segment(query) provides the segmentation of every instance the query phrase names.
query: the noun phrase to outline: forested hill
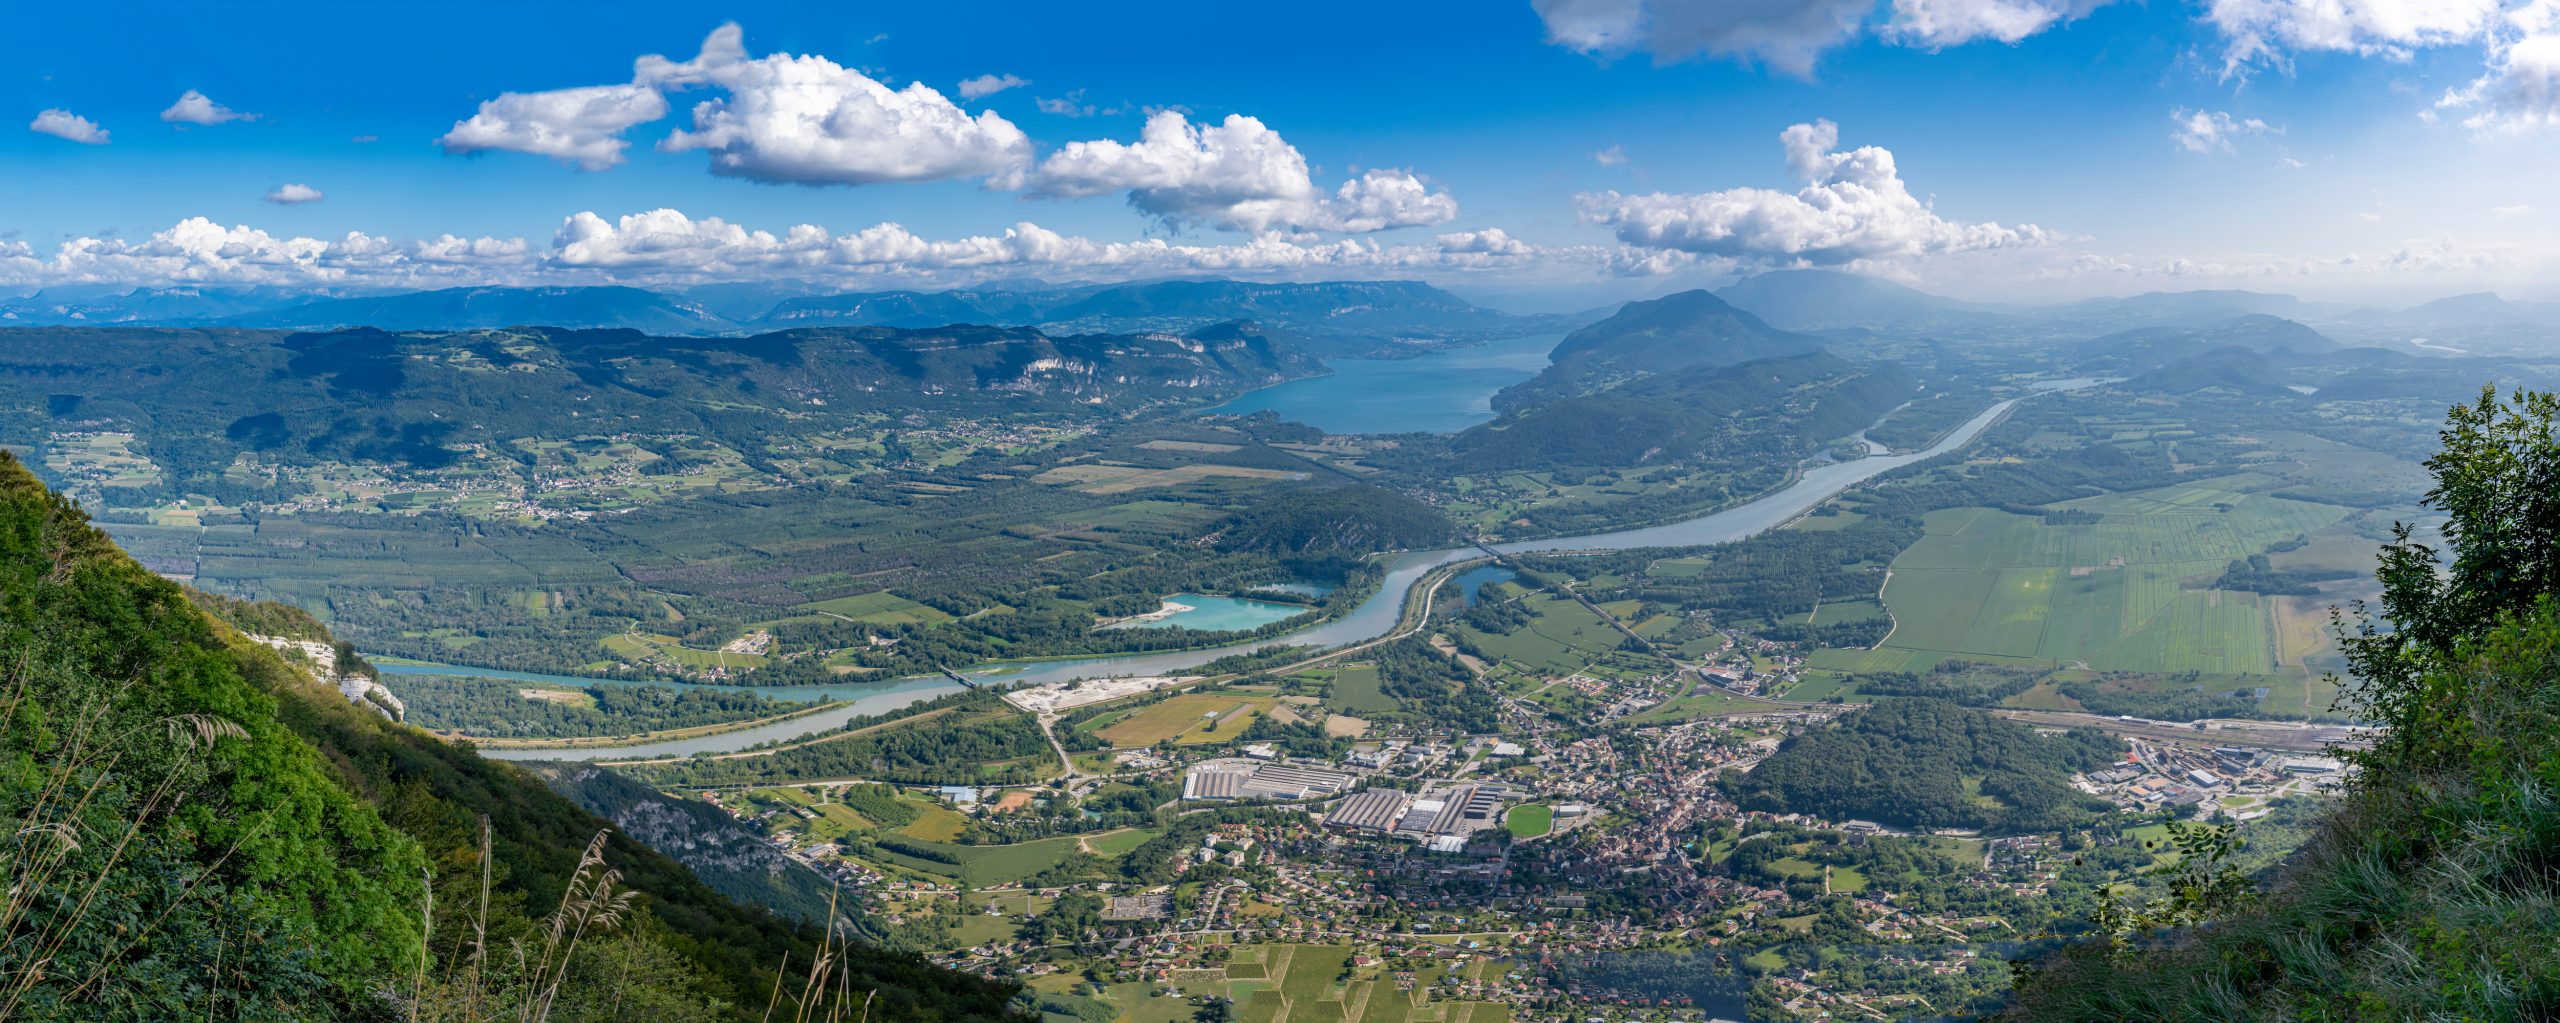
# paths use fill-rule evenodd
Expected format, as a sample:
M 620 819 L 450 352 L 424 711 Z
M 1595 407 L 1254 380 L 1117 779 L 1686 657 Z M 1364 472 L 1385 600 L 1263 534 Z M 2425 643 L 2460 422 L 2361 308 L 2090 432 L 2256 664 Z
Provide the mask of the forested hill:
M 288 464 L 323 459 L 436 467 L 465 456 L 455 448 L 561 435 L 563 419 L 593 423 L 598 433 L 705 435 L 751 452 L 787 423 L 825 424 L 883 411 L 981 415 L 1025 411 L 1097 415 L 1167 402 L 1203 402 L 1323 370 L 1316 360 L 1253 324 L 1219 324 L 1190 337 L 1169 334 L 1049 336 L 1033 329 L 976 326 L 812 328 L 739 338 L 665 337 L 628 330 L 523 329 L 408 333 L 363 329 L 321 333 L 68 327 L 0 330 L 0 409 L 28 424 L 140 426 L 171 483 L 209 493 L 242 452 Z
M 1531 379 L 1505 389 L 1493 399 L 1496 411 L 1515 411 L 1543 401 L 1597 391 L 1629 378 L 1698 366 L 1720 366 L 1816 350 L 1818 339 L 1777 329 L 1705 290 L 1693 290 L 1650 301 L 1629 302 L 1611 317 L 1568 334 L 1551 354 L 1552 364 Z
M 1469 472 L 1565 467 L 1629 467 L 1748 457 L 1787 464 L 1816 452 L 1822 443 L 1855 433 L 1914 396 L 1917 381 L 1897 364 L 1857 365 L 1827 353 L 1815 352 L 1729 365 L 1701 365 L 1635 379 L 1594 394 L 1552 400 L 1515 411 L 1459 434 L 1451 443 L 1460 465 Z
M 1789 739 L 1775 753 L 1727 785 L 1745 809 L 1812 814 L 1829 819 L 1865 819 L 1909 827 L 2041 830 L 2087 820 L 2106 805 L 2071 786 L 2071 774 L 2102 769 L 2123 755 L 2123 742 L 2091 728 L 2052 738 L 1989 714 L 1937 698 L 1913 697 L 1885 701 Z
M 4 866 L 17 939 L 0 946 L 0 975 L 16 988 L 14 1018 L 41 1020 L 243 1018 L 326 1021 L 413 1018 L 457 1019 L 466 999 L 482 1018 L 511 1018 L 543 968 L 567 978 L 551 1021 L 616 1020 L 638 1005 L 657 1023 L 756 1018 L 785 953 L 806 964 L 819 932 L 725 900 L 672 861 L 614 832 L 519 770 L 379 718 L 199 609 L 179 586 L 144 571 L 4 451 L 0 453 L 0 648 L 12 652 L 1 673 L 0 767 L 12 841 Z M 1005 1020 L 1011 988 L 937 969 L 915 957 L 851 948 L 844 958 L 852 990 L 877 990 L 881 1020 Z M 576 945 L 524 961 L 493 951 L 529 940 L 605 867 L 618 872 L 614 890 L 638 893 L 616 923 L 596 923 Z M 486 925 L 486 968 L 463 969 L 476 923 Z M 602 831 L 601 864 L 581 872 L 581 854 Z M 484 873 L 492 885 L 485 919 L 477 913 Z M 433 968 L 419 981 L 422 942 Z M 484 819 L 491 856 L 480 857 Z

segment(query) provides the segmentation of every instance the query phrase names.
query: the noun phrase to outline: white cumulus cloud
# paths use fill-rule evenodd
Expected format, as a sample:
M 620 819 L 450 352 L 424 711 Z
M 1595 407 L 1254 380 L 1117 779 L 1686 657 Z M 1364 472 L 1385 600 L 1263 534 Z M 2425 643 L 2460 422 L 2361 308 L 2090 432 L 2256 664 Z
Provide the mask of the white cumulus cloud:
M 2207 0 L 2204 19 L 2225 39 L 2223 74 L 2227 77 L 2243 75 L 2256 65 L 2282 65 L 2293 52 L 2339 52 L 2404 60 L 2415 49 L 2476 41 L 2490 28 L 2503 0 Z
M 2054 237 L 2035 225 L 2004 226 L 1998 223 L 1963 223 L 1942 218 L 1907 190 L 1889 150 L 1871 146 L 1839 152 L 1837 126 L 1826 120 L 1790 126 L 1781 136 L 1791 173 L 1805 185 L 1795 193 L 1745 187 L 1697 194 L 1624 195 L 1614 191 L 1578 196 L 1578 205 L 1585 220 L 1611 227 L 1620 241 L 1640 247 L 1735 259 L 1759 264 L 1828 266 L 1956 252 L 2046 244 Z
M 48 259 L 23 246 L 15 251 L 0 251 L 0 282 L 25 284 L 106 283 L 121 285 L 207 283 L 299 285 L 311 286 L 350 282 L 415 285 L 471 283 L 517 276 L 531 268 L 522 241 L 441 239 L 436 243 L 405 244 L 353 231 L 335 239 L 275 235 L 247 225 L 224 226 L 204 217 L 193 217 L 139 240 L 85 237 L 63 242 Z M 463 257 L 434 260 L 427 253 L 438 245 Z
M 500 95 L 438 141 L 450 153 L 508 150 L 549 156 L 592 171 L 624 163 L 628 129 L 668 116 L 668 90 L 710 89 L 725 93 L 693 104 L 690 129 L 677 129 L 659 144 L 665 152 L 707 152 L 713 173 L 762 181 L 823 185 L 927 180 L 996 174 L 1016 167 L 1031 158 L 1030 142 L 1018 128 L 990 111 L 971 116 L 942 94 L 918 82 L 897 90 L 820 55 L 773 54 L 750 59 L 738 24 L 726 23 L 709 33 L 697 56 L 685 62 L 654 54 L 637 59 L 631 83 Z
M 957 84 L 957 91 L 963 99 L 975 100 L 1007 90 L 1030 85 L 1031 81 L 1009 74 L 985 74 L 963 80 Z
M 1373 169 L 1344 183 L 1305 226 L 1327 230 L 1362 233 L 1399 227 L 1439 225 L 1456 218 L 1458 202 L 1444 190 L 1436 191 L 1409 171 Z
M 763 181 L 821 185 L 854 185 L 994 175 L 1016 167 L 1031 158 L 1030 142 L 1021 130 L 990 110 L 971 115 L 939 92 L 917 81 L 897 90 L 822 56 L 775 54 L 753 60 L 744 57 L 736 24 L 715 31 L 697 60 L 676 65 L 655 57 L 642 60 L 642 80 L 674 86 L 710 85 L 728 93 L 693 106 L 691 129 L 674 131 L 660 146 L 670 152 L 701 150 L 710 154 L 714 173 Z
M 1395 227 L 1444 223 L 1456 215 L 1456 200 L 1407 171 L 1373 169 L 1326 196 L 1313 182 L 1303 153 L 1258 119 L 1235 113 L 1216 124 L 1194 124 L 1181 111 L 1165 110 L 1151 114 L 1134 144 L 1110 139 L 1070 142 L 1024 173 L 996 180 L 1000 186 L 1024 188 L 1035 197 L 1072 198 L 1127 192 L 1130 205 L 1147 214 L 1174 224 L 1205 224 L 1222 229 L 1255 232 L 1289 229 L 1366 232 Z
M 58 108 L 42 110 L 28 125 L 31 131 L 89 145 L 104 145 L 110 141 L 110 132 L 88 119 Z
M 2481 77 L 2464 87 L 2451 90 L 2437 103 L 2437 109 L 2466 111 L 2465 126 L 2486 134 L 2513 133 L 2560 126 L 2560 0 L 2533 0 L 2510 11 L 2491 28 L 2488 65 Z
M 211 126 L 239 120 L 254 120 L 258 115 L 239 112 L 216 103 L 200 91 L 190 89 L 185 92 L 169 107 L 158 115 L 163 122 Z
M 2012 45 L 2057 25 L 2082 17 L 2113 0 L 1893 0 L 1891 17 L 1882 30 L 1887 38 L 1904 44 L 1934 49 L 1955 46 L 1987 38 Z
M 325 196 L 321 190 L 303 183 L 286 183 L 268 192 L 263 198 L 268 203 L 283 205 L 294 205 L 320 202 Z
M 461 154 L 498 150 L 546 156 L 592 172 L 623 164 L 629 142 L 621 134 L 632 126 L 664 118 L 668 110 L 664 97 L 654 88 L 639 84 L 580 87 L 525 93 L 508 92 L 481 104 L 474 116 L 459 122 L 436 142 L 447 152 Z
M 1499 256 L 1527 256 L 1535 253 L 1536 249 L 1528 243 L 1511 236 L 1500 227 L 1443 234 L 1436 237 L 1442 252 L 1456 254 L 1479 254 Z
M 357 233 L 329 239 L 272 234 L 257 228 L 192 217 L 143 240 L 83 237 L 62 243 L 48 256 L 22 241 L 0 241 L 0 285 L 235 283 L 310 286 L 440 287 L 483 284 L 674 284 L 783 278 L 827 282 L 846 288 L 956 286 L 993 274 L 1070 273 L 1111 280 L 1200 273 L 1271 279 L 1403 274 L 1583 275 L 1636 272 L 1649 261 L 1665 267 L 1697 265 L 1697 258 L 1598 246 L 1550 247 L 1528 245 L 1494 227 L 1444 235 L 1429 243 L 1385 244 L 1362 238 L 1325 241 L 1269 233 L 1227 244 L 1181 244 L 1162 239 L 1107 241 L 1060 233 L 1026 221 L 994 233 L 928 239 L 892 222 L 838 234 L 808 223 L 767 230 L 663 208 L 609 218 L 587 210 L 565 217 L 546 247 L 515 238 L 440 236 L 410 241 Z

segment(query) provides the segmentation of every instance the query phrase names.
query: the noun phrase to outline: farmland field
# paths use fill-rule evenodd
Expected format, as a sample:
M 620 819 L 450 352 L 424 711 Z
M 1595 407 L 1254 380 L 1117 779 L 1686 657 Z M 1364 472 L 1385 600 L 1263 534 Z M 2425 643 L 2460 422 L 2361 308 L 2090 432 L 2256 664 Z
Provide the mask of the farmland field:
M 1896 559 L 1883 598 L 1897 625 L 1880 650 L 1817 663 L 1852 670 L 1905 670 L 1945 657 L 1994 658 L 2132 671 L 2267 674 L 2281 670 L 2275 598 L 2208 588 L 2229 562 L 2266 551 L 2270 544 L 2319 532 L 2346 516 L 2344 508 L 2196 485 L 2114 495 L 2067 503 L 2059 508 L 2099 515 L 2093 523 L 2060 524 L 1986 508 L 1949 509 L 1927 515 L 1925 537 Z M 1909 652 L 1896 665 L 1893 651 Z
M 1265 945 L 1239 947 L 1227 967 L 1227 994 L 1237 999 L 1237 1017 L 1245 1023 L 1506 1023 L 1510 1011 L 1500 1004 L 1433 1000 L 1424 992 L 1444 971 L 1437 964 L 1423 968 L 1413 991 L 1400 990 L 1396 982 L 1371 968 L 1351 969 L 1349 948 L 1331 945 Z M 1482 966 L 1471 962 L 1456 969 L 1473 970 Z
M 802 610 L 837 616 L 859 622 L 886 625 L 915 624 L 936 624 L 951 620 L 951 615 L 885 591 L 880 591 L 802 604 L 797 607 Z
M 1381 681 L 1376 664 L 1363 662 L 1344 667 L 1334 677 L 1326 698 L 1327 708 L 1353 714 L 1386 712 L 1397 709 L 1398 703 L 1380 689 Z
M 1546 679 L 1587 671 L 1615 676 L 1623 673 L 1608 663 L 1632 656 L 1620 652 L 1625 635 L 1575 600 L 1544 593 L 1534 593 L 1521 598 L 1519 606 L 1534 617 L 1526 624 L 1502 634 L 1489 634 L 1463 624 L 1450 631 L 1475 652 L 1501 666 L 1497 674 Z
M 1186 744 L 1222 741 L 1240 735 L 1253 720 L 1278 702 L 1273 696 L 1221 693 L 1188 693 L 1112 718 L 1098 719 L 1092 733 L 1115 744 L 1125 746 L 1148 746 L 1167 741 Z

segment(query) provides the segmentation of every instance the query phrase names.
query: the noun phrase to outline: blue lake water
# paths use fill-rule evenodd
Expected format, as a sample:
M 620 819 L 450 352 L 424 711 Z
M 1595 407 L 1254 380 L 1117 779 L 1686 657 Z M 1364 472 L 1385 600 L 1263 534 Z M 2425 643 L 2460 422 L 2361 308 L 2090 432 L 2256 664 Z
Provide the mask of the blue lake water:
M 1333 360 L 1331 375 L 1288 382 L 1245 395 L 1208 411 L 1239 414 L 1271 410 L 1283 418 L 1334 433 L 1456 432 L 1493 418 L 1490 398 L 1504 387 L 1525 380 L 1542 370 L 1562 335 L 1541 335 L 1497 340 L 1478 346 L 1440 350 L 1402 360 Z
M 1311 608 L 1301 605 L 1242 598 L 1188 594 L 1174 594 L 1164 599 L 1192 609 L 1156 620 L 1129 622 L 1112 627 L 1153 629 L 1178 628 L 1200 631 L 1225 631 L 1248 630 L 1306 613 Z
M 1496 564 L 1487 564 L 1459 573 L 1449 581 L 1461 594 L 1466 605 L 1471 607 L 1477 604 L 1485 587 L 1507 582 L 1517 578 L 1519 574 L 1512 569 Z
M 1322 598 L 1340 587 L 1334 585 L 1308 582 L 1289 582 L 1259 584 L 1249 587 L 1247 592 L 1256 592 L 1290 594 L 1315 598 Z

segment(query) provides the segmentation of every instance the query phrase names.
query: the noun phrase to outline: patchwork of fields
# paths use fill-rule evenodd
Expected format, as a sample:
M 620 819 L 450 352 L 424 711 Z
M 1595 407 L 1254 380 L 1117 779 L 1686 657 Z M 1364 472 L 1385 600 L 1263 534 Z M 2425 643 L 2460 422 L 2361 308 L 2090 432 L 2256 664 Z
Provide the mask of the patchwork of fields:
M 2349 514 L 2336 506 L 2195 485 L 2092 498 L 2056 506 L 2061 511 L 2095 514 L 2096 522 L 2026 516 L 1985 508 L 1948 509 L 1926 516 L 1926 536 L 1894 561 L 1882 596 L 1897 625 L 1879 650 L 1825 658 L 1823 666 L 1859 670 L 1908 670 L 1952 657 L 2148 672 L 2198 671 L 2215 674 L 2272 674 L 2285 666 L 2274 597 L 2209 588 L 2230 561 L 2267 551 L 2271 545 L 2320 532 Z
M 1393 980 L 1353 973 L 1348 981 L 1338 979 L 1350 972 L 1350 949 L 1332 945 L 1271 945 L 1238 947 L 1227 969 L 1230 994 L 1238 1000 L 1237 1017 L 1244 1023 L 1508 1023 L 1509 1009 L 1499 1004 L 1433 1001 L 1424 990 L 1446 970 L 1436 964 L 1420 973 L 1412 990 L 1401 989 Z M 1454 967 L 1473 976 L 1494 966 L 1480 960 Z

